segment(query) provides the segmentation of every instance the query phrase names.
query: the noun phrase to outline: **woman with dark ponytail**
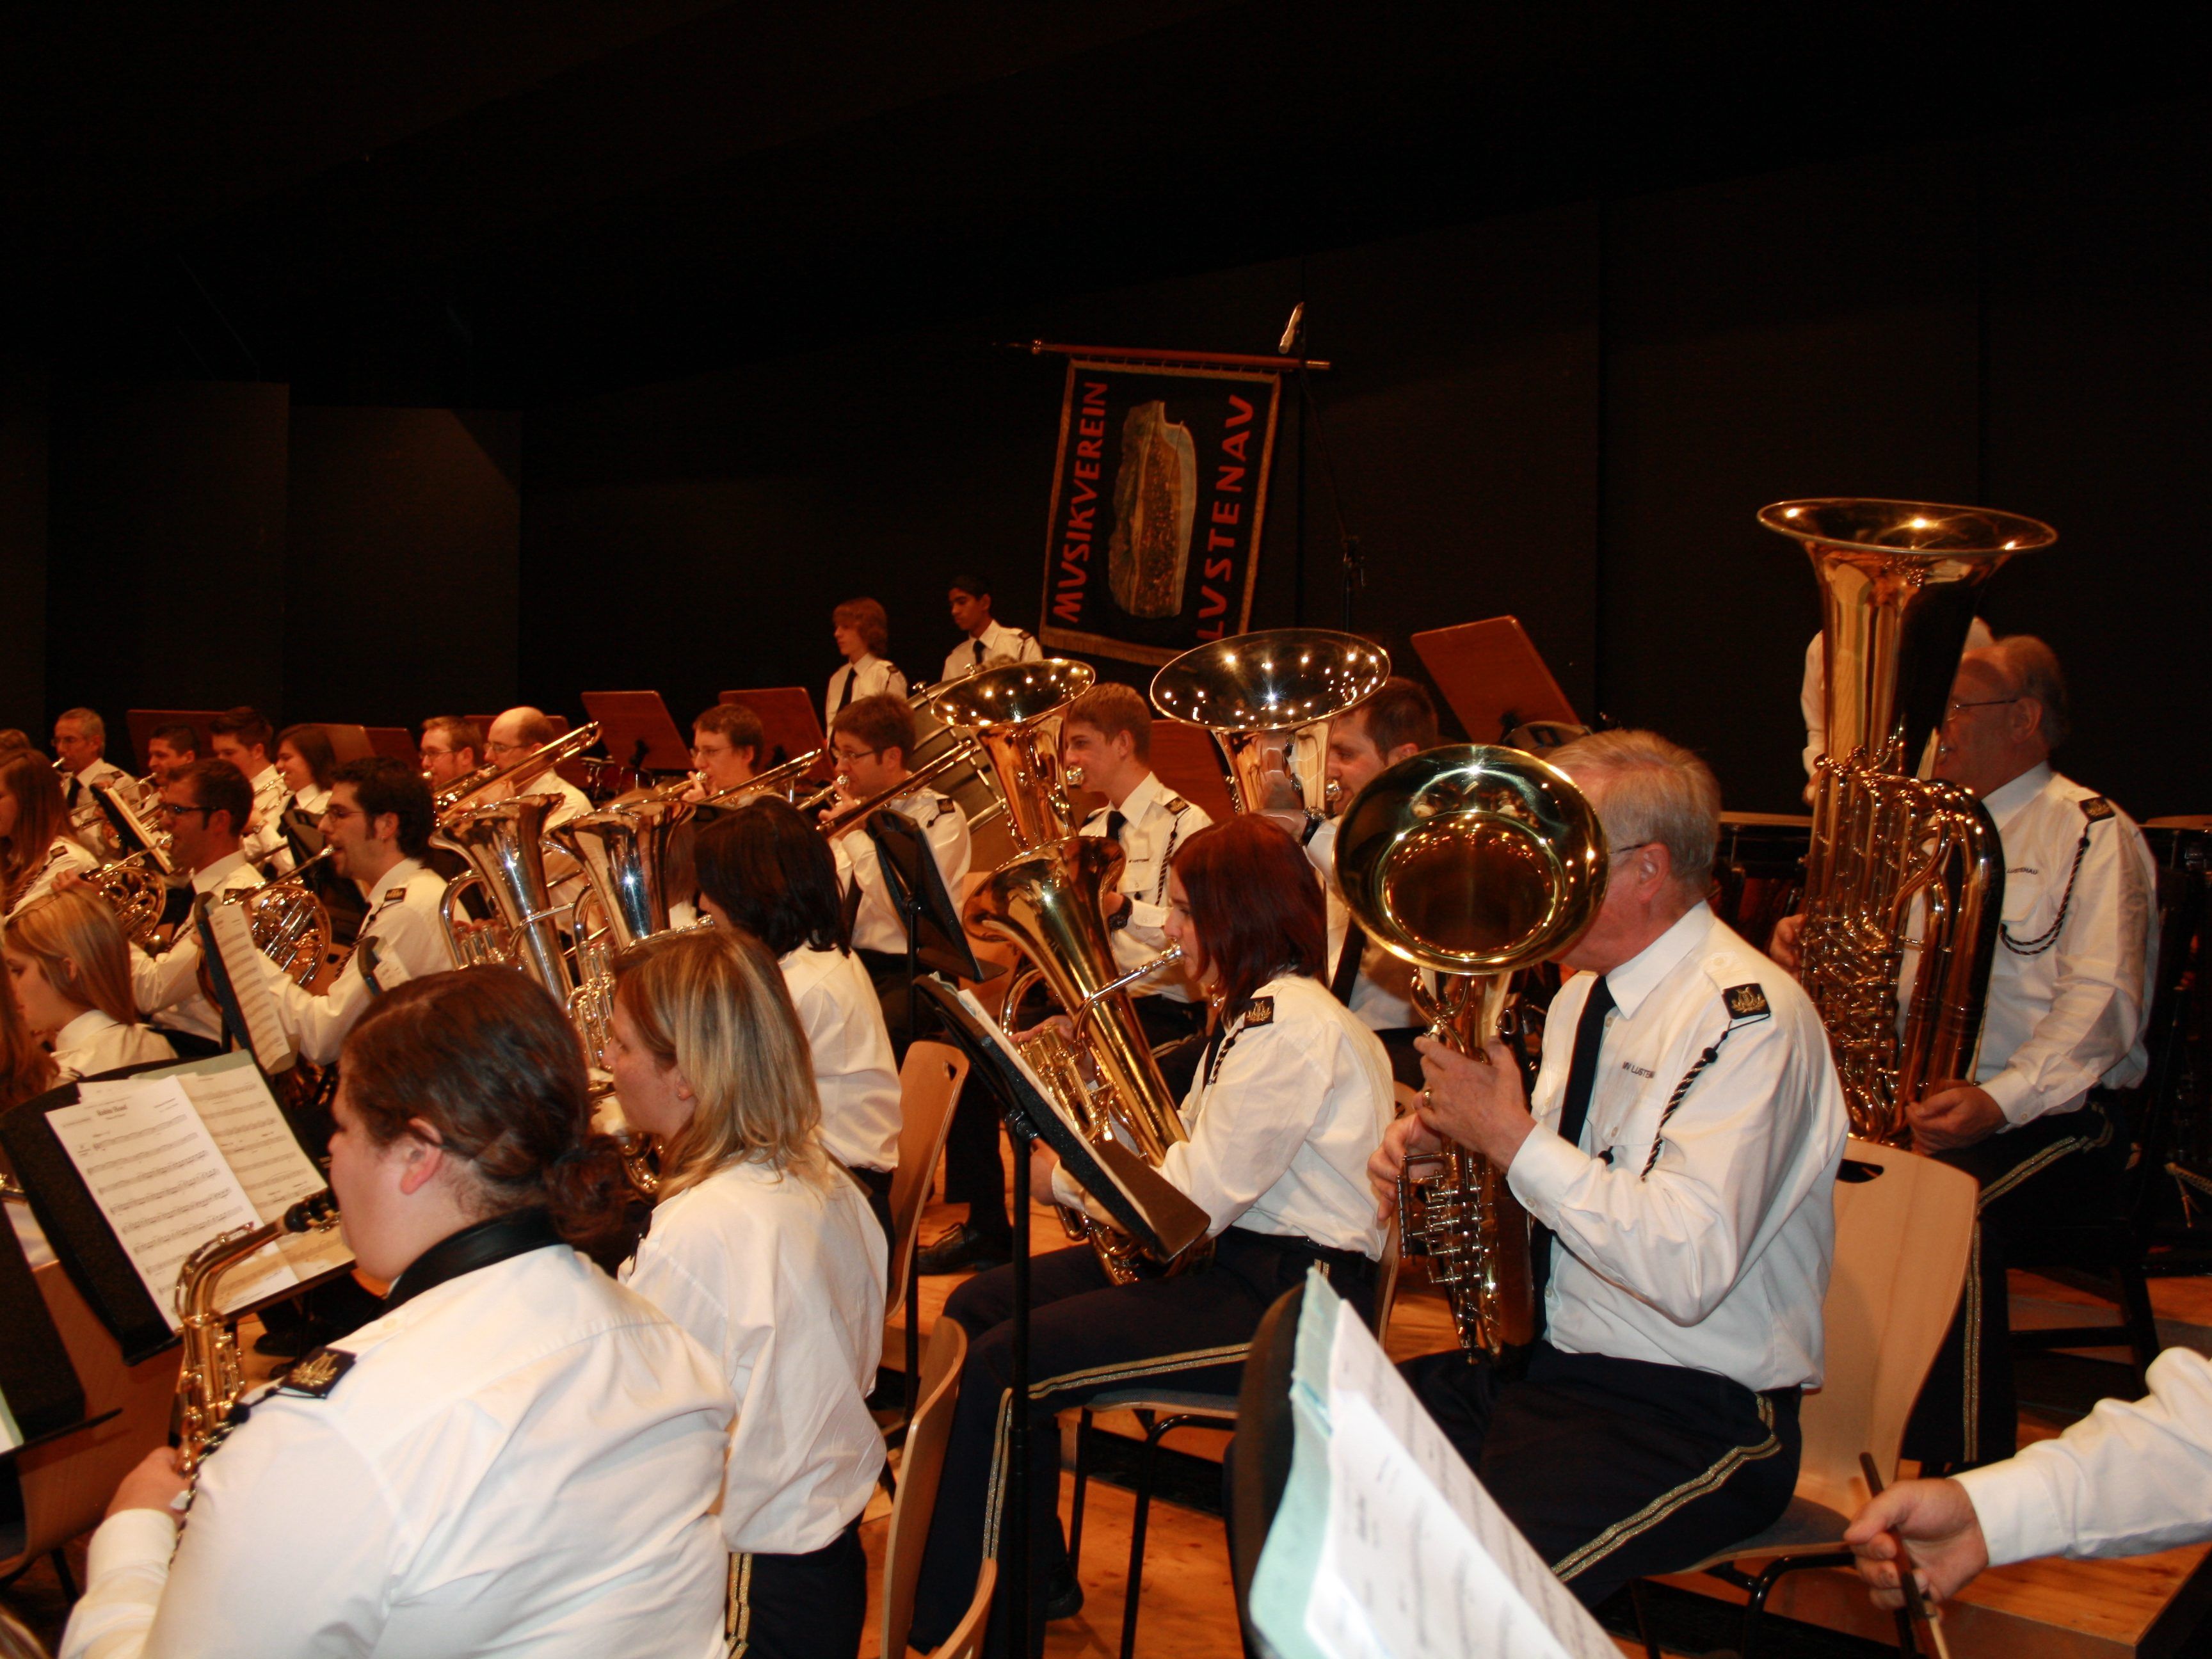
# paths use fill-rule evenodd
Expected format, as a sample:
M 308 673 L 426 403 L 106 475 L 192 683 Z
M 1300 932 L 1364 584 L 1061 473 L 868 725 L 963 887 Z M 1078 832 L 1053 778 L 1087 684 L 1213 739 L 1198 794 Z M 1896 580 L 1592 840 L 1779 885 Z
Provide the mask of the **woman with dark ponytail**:
M 166 1448 L 126 1477 L 94 1543 L 91 1582 L 64 1638 L 64 1655 L 253 1651 L 703 1659 L 720 1654 L 726 1559 L 714 1515 L 733 1405 L 719 1369 L 676 1324 L 592 1264 L 627 1254 L 638 1231 L 616 1147 L 592 1132 L 580 1048 L 558 1007 L 526 975 L 489 967 L 413 980 L 377 1001 L 346 1039 L 335 1107 L 331 1181 L 361 1271 L 391 1285 L 381 1315 L 253 1400 L 203 1463 L 182 1540 L 173 1505 L 185 1488 Z

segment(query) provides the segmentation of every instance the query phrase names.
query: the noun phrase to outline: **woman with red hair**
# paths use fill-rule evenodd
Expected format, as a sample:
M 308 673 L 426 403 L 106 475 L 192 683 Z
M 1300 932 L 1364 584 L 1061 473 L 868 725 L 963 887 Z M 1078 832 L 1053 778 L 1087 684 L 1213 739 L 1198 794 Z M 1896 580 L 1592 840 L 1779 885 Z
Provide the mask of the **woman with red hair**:
M 1285 831 L 1259 816 L 1241 816 L 1195 834 L 1176 855 L 1169 878 L 1167 935 L 1183 950 L 1186 967 L 1215 1006 L 1214 1031 L 1180 1113 L 1189 1139 L 1170 1149 L 1160 1172 L 1210 1217 L 1214 1256 L 1204 1269 L 1120 1287 L 1110 1285 L 1087 1246 L 1035 1258 L 1030 1270 L 1030 1629 L 1022 1647 L 996 1613 L 988 1653 L 1041 1652 L 1043 1620 L 1070 1615 L 1081 1603 L 1056 1518 L 1060 1440 L 1051 1429 L 1053 1413 L 1136 1380 L 1173 1389 L 1235 1393 L 1250 1338 L 1265 1310 L 1317 1264 L 1340 1293 L 1370 1318 L 1382 1241 L 1364 1169 L 1394 1115 L 1391 1078 L 1382 1044 L 1326 988 L 1324 897 L 1301 848 Z M 972 1595 L 987 1537 L 1017 1522 L 996 1512 L 1003 1499 L 1000 1419 L 1011 1376 L 1012 1267 L 1000 1267 L 962 1285 L 945 1306 L 971 1340 L 915 1609 L 912 1640 L 927 1649 L 947 1637 Z M 1063 1204 L 1079 1205 L 1084 1195 L 1039 1142 L 1031 1155 L 1036 1180 Z

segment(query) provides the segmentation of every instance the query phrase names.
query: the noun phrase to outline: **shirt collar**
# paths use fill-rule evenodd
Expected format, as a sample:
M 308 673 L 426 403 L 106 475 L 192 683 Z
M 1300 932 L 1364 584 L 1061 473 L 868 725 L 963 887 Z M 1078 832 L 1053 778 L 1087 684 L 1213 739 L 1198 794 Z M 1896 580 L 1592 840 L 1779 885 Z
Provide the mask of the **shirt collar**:
M 1141 819 L 1156 799 L 1164 799 L 1165 792 L 1156 773 L 1147 770 L 1142 780 L 1132 788 L 1119 806 L 1109 809 L 1120 811 L 1127 821 L 1135 823 Z
M 385 1304 L 386 1313 L 437 1285 L 522 1254 L 564 1243 L 546 1209 L 534 1206 L 503 1214 L 465 1228 L 430 1246 L 404 1270 L 390 1288 Z
M 2004 820 L 2043 792 L 2054 776 L 2053 769 L 2047 760 L 2035 765 L 1984 797 L 1983 804 L 1993 819 Z
M 244 851 L 240 849 L 216 861 L 192 876 L 191 884 L 196 893 L 211 893 L 220 890 L 231 875 L 246 866 L 247 860 Z
M 258 794 L 282 787 L 282 779 L 272 763 L 266 765 L 250 780 L 250 786 Z
M 396 887 L 404 886 L 425 868 L 421 860 L 404 857 L 376 881 L 373 888 L 364 887 L 363 891 L 375 907 L 380 908 L 383 895 Z
M 86 1044 L 108 1030 L 120 1029 L 120 1024 L 106 1013 L 96 1008 L 91 1008 L 74 1018 L 58 1030 L 53 1045 L 57 1051 Z
M 1604 975 L 1617 1007 L 1624 1018 L 1633 1018 L 1641 1003 L 1678 963 L 1693 951 L 1710 932 L 1713 918 L 1708 904 L 1701 900 L 1635 957 Z

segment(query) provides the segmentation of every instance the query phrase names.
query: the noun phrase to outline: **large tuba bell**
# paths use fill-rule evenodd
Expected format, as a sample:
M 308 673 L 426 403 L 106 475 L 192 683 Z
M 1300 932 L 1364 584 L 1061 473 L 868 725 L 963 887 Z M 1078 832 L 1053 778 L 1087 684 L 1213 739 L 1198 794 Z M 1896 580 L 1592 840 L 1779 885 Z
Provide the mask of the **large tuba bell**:
M 448 884 L 440 911 L 457 967 L 490 963 L 519 967 L 530 973 L 566 1009 L 577 986 L 561 939 L 557 921 L 562 908 L 553 902 L 544 866 L 544 836 L 546 817 L 561 804 L 556 794 L 522 795 L 491 805 L 459 807 L 444 815 L 439 823 L 443 838 L 470 861 L 471 872 Z M 465 891 L 479 884 L 489 895 L 504 929 L 504 940 L 491 928 L 464 930 L 457 920 L 457 906 Z
M 1239 812 L 1286 804 L 1268 800 L 1268 781 L 1277 755 L 1304 806 L 1316 814 L 1334 807 L 1325 775 L 1327 721 L 1371 696 L 1388 680 L 1392 665 L 1387 652 L 1357 635 L 1321 629 L 1287 629 L 1242 635 L 1186 651 L 1160 669 L 1151 685 L 1151 701 L 1164 714 L 1208 728 L 1220 752 L 1229 787 Z
M 661 795 L 644 795 L 580 817 L 552 829 L 550 838 L 578 862 L 586 890 L 577 902 L 572 929 L 577 950 L 576 984 L 568 1007 L 590 1061 L 596 1064 L 605 1042 L 611 1005 L 614 954 L 668 930 L 671 926 L 666 875 L 671 843 L 678 829 L 691 817 L 692 804 Z M 587 921 L 586 908 L 596 911 L 597 921 Z
M 1535 757 L 1502 746 L 1459 745 L 1431 750 L 1388 768 L 1359 793 L 1344 816 L 1336 838 L 1336 873 L 1351 912 L 1370 938 L 1397 956 L 1437 975 L 1436 990 L 1417 977 L 1413 998 L 1434 1038 L 1479 1060 L 1497 1032 L 1513 972 L 1557 954 L 1593 921 L 1603 897 L 1608 862 L 1606 839 L 1594 809 L 1565 775 Z M 1504 1170 L 1469 1148 L 1449 1142 L 1439 1153 L 1409 1158 L 1399 1186 L 1401 1236 L 1405 1254 L 1429 1255 L 1465 1350 L 1494 1356 L 1534 1336 L 1528 1216 L 1508 1188 Z
M 1940 726 L 1984 582 L 2014 554 L 2050 545 L 2056 532 L 2033 519 L 1981 508 L 1870 499 L 1827 499 L 1780 502 L 1760 511 L 1760 522 L 1805 546 L 1823 593 L 1827 752 L 1818 760 L 1798 975 L 1829 1032 L 1854 1133 L 1879 1141 L 1901 1138 L 1908 1105 L 1929 1086 L 1966 1074 L 1976 1047 L 2002 906 L 2003 869 L 1996 831 L 1982 805 L 1960 787 L 1914 776 L 1928 738 Z M 1908 925 L 1920 915 L 1919 966 L 1901 1038 L 1898 997 Z
M 1172 1096 L 1160 1073 L 1125 987 L 1157 964 L 1127 974 L 1116 963 L 1103 902 L 1125 855 L 1113 839 L 1077 835 L 1059 761 L 1060 713 L 1096 679 L 1087 665 L 1057 659 L 989 668 L 949 685 L 933 699 L 938 715 L 971 740 L 989 763 L 1017 848 L 1014 857 L 992 872 L 967 903 L 963 921 L 978 934 L 1008 940 L 1023 951 L 1074 1022 L 1076 1042 L 1098 1077 L 1094 1087 L 1054 1034 L 1035 1037 L 1024 1051 L 1070 1114 L 1103 1135 L 1109 1121 L 1147 1163 L 1158 1167 L 1169 1146 L 1187 1138 Z M 1102 1267 L 1116 1283 L 1127 1283 L 1146 1271 L 1175 1271 L 1204 1258 L 1210 1247 L 1201 1243 L 1169 1263 L 1147 1262 L 1140 1249 L 1117 1230 L 1093 1222 L 1087 1231 Z

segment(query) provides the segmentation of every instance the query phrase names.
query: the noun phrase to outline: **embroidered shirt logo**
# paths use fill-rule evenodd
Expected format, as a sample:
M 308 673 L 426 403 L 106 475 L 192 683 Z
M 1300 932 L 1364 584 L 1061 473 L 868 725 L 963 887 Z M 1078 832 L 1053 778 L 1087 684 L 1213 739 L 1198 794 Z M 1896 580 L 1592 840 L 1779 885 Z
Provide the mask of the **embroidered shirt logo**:
M 353 1364 L 357 1356 L 349 1352 L 324 1346 L 309 1353 L 291 1369 L 279 1385 L 280 1393 L 317 1398 L 326 1397 Z
M 1723 993 L 1723 1003 L 1732 1019 L 1737 1021 L 1753 1021 L 1771 1017 L 1771 1010 L 1763 988 L 1756 982 L 1725 988 Z
M 1649 1079 L 1656 1077 L 1656 1072 L 1652 1069 L 1624 1059 L 1620 1069 L 1643 1079 Z
M 1272 997 L 1255 997 L 1250 1003 L 1243 1022 L 1246 1027 L 1271 1024 L 1275 1012 Z

